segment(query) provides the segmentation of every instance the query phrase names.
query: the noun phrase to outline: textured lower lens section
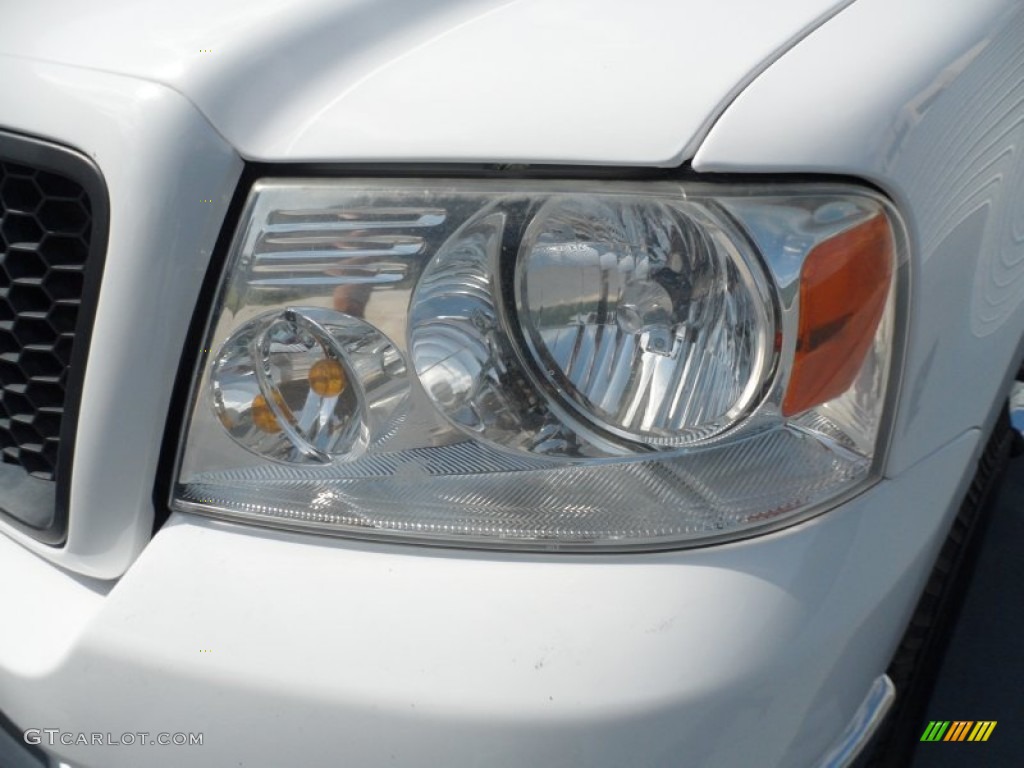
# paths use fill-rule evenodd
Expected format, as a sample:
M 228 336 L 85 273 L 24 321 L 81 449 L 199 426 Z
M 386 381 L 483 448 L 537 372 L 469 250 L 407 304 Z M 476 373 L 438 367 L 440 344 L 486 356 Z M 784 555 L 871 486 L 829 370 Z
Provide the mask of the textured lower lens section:
M 334 467 L 294 467 L 272 465 L 195 475 L 177 488 L 178 505 L 185 509 L 341 533 L 371 536 L 397 535 L 423 541 L 564 549 L 579 545 L 612 549 L 678 545 L 762 529 L 814 511 L 817 505 L 859 485 L 868 477 L 869 462 L 799 430 L 778 429 L 750 439 L 676 459 L 552 467 L 550 462 L 505 454 L 472 442 L 386 453 Z

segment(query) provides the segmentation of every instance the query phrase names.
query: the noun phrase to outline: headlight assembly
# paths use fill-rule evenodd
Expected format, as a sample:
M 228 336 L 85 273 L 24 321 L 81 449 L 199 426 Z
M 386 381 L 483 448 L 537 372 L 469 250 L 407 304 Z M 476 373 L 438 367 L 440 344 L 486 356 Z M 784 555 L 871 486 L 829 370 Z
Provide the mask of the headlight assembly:
M 736 537 L 800 519 L 864 487 L 877 471 L 884 405 L 895 365 L 895 316 L 904 252 L 898 218 L 878 195 L 845 185 L 693 186 L 673 183 L 345 179 L 261 181 L 254 185 L 230 250 L 195 384 L 171 505 L 180 510 L 341 534 L 480 546 L 582 550 L 672 547 Z

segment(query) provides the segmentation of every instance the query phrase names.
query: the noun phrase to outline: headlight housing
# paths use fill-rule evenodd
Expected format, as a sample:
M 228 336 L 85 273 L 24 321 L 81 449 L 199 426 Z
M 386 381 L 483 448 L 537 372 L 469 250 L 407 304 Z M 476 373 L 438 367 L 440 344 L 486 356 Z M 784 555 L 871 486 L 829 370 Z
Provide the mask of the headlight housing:
M 665 182 L 341 179 L 260 181 L 254 184 L 229 251 L 196 376 L 171 503 L 175 509 L 333 533 L 476 546 L 589 550 L 676 547 L 741 536 L 804 518 L 858 491 L 876 475 L 884 438 L 883 415 L 896 364 L 896 317 L 905 253 L 903 232 L 894 210 L 875 193 L 844 185 L 694 185 Z

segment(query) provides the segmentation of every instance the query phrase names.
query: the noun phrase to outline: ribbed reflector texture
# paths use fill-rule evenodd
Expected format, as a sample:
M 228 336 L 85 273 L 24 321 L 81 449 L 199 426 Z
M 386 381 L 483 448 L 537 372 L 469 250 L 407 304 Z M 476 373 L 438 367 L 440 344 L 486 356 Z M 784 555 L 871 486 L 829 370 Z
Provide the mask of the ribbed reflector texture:
M 470 442 L 384 454 L 344 465 L 311 469 L 271 465 L 199 475 L 179 487 L 180 500 L 210 507 L 243 511 L 248 516 L 337 531 L 407 532 L 419 536 L 462 540 L 557 541 L 561 547 L 598 541 L 614 546 L 652 544 L 667 537 L 675 540 L 713 536 L 717 532 L 764 526 L 789 511 L 828 499 L 866 477 L 870 464 L 797 430 L 779 429 L 752 439 L 672 460 L 593 465 L 571 465 L 553 469 L 550 464 L 507 455 Z

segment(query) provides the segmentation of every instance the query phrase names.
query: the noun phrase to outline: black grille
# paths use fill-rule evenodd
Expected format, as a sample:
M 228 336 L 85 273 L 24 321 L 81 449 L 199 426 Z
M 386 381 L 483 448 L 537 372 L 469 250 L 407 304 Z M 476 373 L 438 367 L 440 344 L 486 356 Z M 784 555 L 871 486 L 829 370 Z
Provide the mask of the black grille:
M 73 344 L 82 296 L 85 266 L 89 250 L 92 218 L 90 200 L 81 185 L 66 176 L 0 160 L 0 453 L 4 462 L 18 465 L 35 477 L 53 481 L 57 471 L 59 441 Z
M 60 545 L 66 538 L 75 437 L 85 368 L 105 256 L 109 217 L 109 199 L 101 172 L 87 156 L 69 147 L 0 130 L 0 460 L 0 519 L 47 544 Z

